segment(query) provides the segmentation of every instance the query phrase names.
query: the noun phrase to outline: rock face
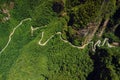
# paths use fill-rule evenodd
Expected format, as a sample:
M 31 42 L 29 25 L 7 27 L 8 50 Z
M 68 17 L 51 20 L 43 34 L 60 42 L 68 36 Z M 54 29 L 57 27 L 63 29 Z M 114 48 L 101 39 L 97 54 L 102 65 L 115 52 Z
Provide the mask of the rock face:
M 14 7 L 14 2 L 10 2 L 10 6 L 9 4 L 10 9 L 13 9 Z
M 69 0 L 68 2 L 67 0 L 65 4 L 67 15 L 69 18 L 68 22 L 68 26 L 71 26 L 74 30 L 75 28 L 76 32 L 79 32 L 79 36 L 82 37 L 81 35 L 85 34 L 84 39 L 82 41 L 83 45 L 89 43 L 96 35 L 97 34 L 99 35 L 96 37 L 102 37 L 102 36 L 105 31 L 110 20 L 110 18 L 114 13 L 116 5 L 116 1 L 112 0 L 101 0 L 97 1 L 93 0 L 77 0 L 73 1 Z M 88 29 L 86 33 L 84 32 L 86 31 L 81 31 L 86 29 L 87 29 Z M 78 36 L 77 38 L 73 38 L 77 40 Z M 99 24 L 104 23 L 101 25 Z M 104 20 L 104 22 L 101 21 Z M 112 8 L 109 8 L 110 7 Z
M 14 2 L 10 2 L 9 4 L 5 3 L 2 5 L 1 13 L 2 15 L 6 15 L 7 16 L 2 16 L 4 17 L 0 19 L 1 22 L 5 22 L 9 20 L 11 15 L 10 14 L 10 10 L 14 8 Z

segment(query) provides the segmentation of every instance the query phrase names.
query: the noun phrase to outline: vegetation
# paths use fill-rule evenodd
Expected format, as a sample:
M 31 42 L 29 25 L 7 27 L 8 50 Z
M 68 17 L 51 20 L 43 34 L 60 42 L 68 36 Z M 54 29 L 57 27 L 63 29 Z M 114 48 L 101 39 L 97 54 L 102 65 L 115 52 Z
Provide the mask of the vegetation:
M 119 62 L 118 58 L 120 57 L 118 56 L 114 56 L 116 55 L 120 54 L 118 53 L 120 52 L 113 49 L 102 48 L 98 48 L 94 54 L 90 52 L 91 59 L 93 60 L 94 64 L 94 68 L 93 72 L 90 73 L 88 77 L 88 80 L 92 80 L 90 79 L 94 80 L 98 79 L 99 80 L 119 80 L 120 79 L 119 75 L 120 74 L 115 72 L 118 70 L 119 65 L 118 61 Z M 120 49 L 118 48 L 117 48 L 118 50 Z M 115 66 L 116 64 L 117 66 L 118 67 Z
M 120 9 L 119 0 L 35 0 L 37 1 L 29 0 L 1 0 L 0 5 L 0 52 L 4 47 L 8 41 L 10 33 L 12 32 L 15 27 L 19 24 L 21 20 L 28 18 L 33 19 L 30 21 L 25 21 L 15 32 L 8 46 L 0 55 L 0 80 L 57 80 L 120 80 L 120 42 L 120 24 L 119 26 L 120 16 L 119 18 Z M 115 45 L 115 47 L 111 48 L 107 46 L 107 44 L 101 47 L 97 47 L 95 51 L 92 50 L 92 46 L 91 44 L 87 46 L 83 49 L 79 49 L 70 45 L 69 43 L 66 43 L 60 39 L 61 35 L 64 40 L 68 40 L 71 44 L 79 46 L 83 45 L 83 42 L 90 33 L 89 31 L 93 32 L 96 27 L 98 27 L 97 31 L 94 33 L 92 41 L 94 42 L 99 39 L 102 41 L 105 37 L 109 38 L 109 42 L 111 45 Z M 40 41 L 42 32 L 44 32 L 42 43 L 46 41 L 52 36 L 54 35 L 45 46 L 41 46 L 37 43 Z M 98 35 L 100 30 L 104 28 L 103 24 L 106 19 L 110 19 L 109 20 L 103 33 L 104 33 L 100 38 Z M 8 11 L 10 15 L 10 19 L 5 21 L 1 21 L 8 16 L 4 13 L 3 9 Z M 34 31 L 33 36 L 31 36 L 31 26 L 35 28 L 41 28 Z M 12 2 L 13 9 L 9 8 L 11 3 Z M 93 23 L 99 26 L 92 27 Z M 56 33 L 61 31 L 62 35 Z M 92 26 L 89 24 L 92 23 Z
M 74 42 L 81 42 L 82 40 L 82 42 L 86 39 L 83 39 L 89 36 L 89 34 L 94 35 L 94 34 L 93 32 L 93 34 L 89 32 L 94 25 L 97 25 L 94 27 L 98 27 L 102 25 L 99 24 L 103 24 L 106 20 L 108 20 L 112 17 L 116 10 L 116 0 L 95 0 L 97 1 L 93 0 L 68 0 L 70 1 L 66 1 L 66 12 L 67 12 L 69 17 L 68 26 L 72 27 L 75 31 L 76 30 L 75 34 L 73 34 L 74 36 L 70 37 L 72 36 L 68 36 L 69 38 L 73 38 L 75 39 L 71 42 L 76 45 L 80 45 L 81 44 L 82 46 L 82 43 L 77 43 L 77 44 Z M 81 33 L 81 30 L 86 30 L 85 34 L 86 33 L 88 33 L 88 35 L 84 35 L 84 38 L 80 38 L 82 37 L 78 35 L 82 34 Z M 97 29 L 100 29 L 100 31 L 102 30 L 103 32 L 105 27 L 106 28 L 105 26 L 101 27 L 104 29 L 99 28 Z M 97 28 L 95 28 L 93 30 L 94 33 L 94 30 L 95 29 L 95 33 Z M 70 32 L 70 34 L 68 35 L 72 35 Z M 71 41 L 70 39 L 67 40 Z M 104 21 L 104 22 L 101 21 L 105 20 Z M 75 37 L 77 35 L 78 37 Z M 99 32 L 99 30 L 97 31 Z M 80 34 L 78 34 L 79 32 Z

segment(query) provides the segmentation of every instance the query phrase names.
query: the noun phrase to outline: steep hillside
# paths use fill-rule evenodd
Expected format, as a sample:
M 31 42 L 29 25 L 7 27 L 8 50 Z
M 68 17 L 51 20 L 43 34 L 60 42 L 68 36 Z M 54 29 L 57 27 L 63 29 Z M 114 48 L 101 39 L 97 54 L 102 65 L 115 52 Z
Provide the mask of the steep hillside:
M 120 80 L 120 15 L 119 17 L 120 9 L 119 0 L 34 0 L 36 1 L 30 0 L 1 0 L 0 3 L 0 80 Z

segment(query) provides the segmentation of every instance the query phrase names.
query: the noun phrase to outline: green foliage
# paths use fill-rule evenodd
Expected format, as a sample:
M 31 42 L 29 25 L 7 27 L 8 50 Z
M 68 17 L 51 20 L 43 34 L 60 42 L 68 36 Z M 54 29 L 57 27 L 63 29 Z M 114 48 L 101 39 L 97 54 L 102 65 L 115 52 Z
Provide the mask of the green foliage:
M 88 23 L 93 22 L 95 21 L 96 17 L 100 15 L 100 8 L 101 4 L 97 4 L 96 6 L 96 2 L 98 1 L 94 1 L 90 0 L 91 1 L 88 0 L 87 2 L 86 0 L 84 4 L 81 4 L 77 3 L 80 5 L 74 6 L 72 6 L 73 3 L 75 5 L 74 0 L 73 2 L 71 1 L 72 2 L 67 4 L 68 8 L 67 10 L 69 15 L 72 14 L 73 16 L 73 23 L 74 21 L 73 25 L 70 26 L 74 26 L 78 28 L 85 27 Z M 69 5 L 71 5 L 71 6 L 69 9 Z
M 30 12 L 30 16 L 32 17 L 33 21 L 33 26 L 35 26 L 39 27 L 47 24 L 53 20 L 56 16 L 56 15 L 52 10 L 52 2 L 48 0 L 49 1 L 43 2 L 45 1 L 41 1 L 41 2 L 38 6 L 34 7 L 35 8 L 31 11 Z M 39 24 L 38 25 L 38 23 L 39 23 Z
M 58 36 L 53 39 L 57 40 L 54 42 L 54 40 L 49 41 L 53 44 L 53 46 L 48 49 L 48 60 L 49 58 L 48 66 L 49 64 L 48 68 L 49 72 L 48 77 L 48 79 L 53 80 L 57 80 L 55 79 L 62 80 L 77 80 L 75 79 L 80 80 L 85 80 L 88 74 L 92 69 L 92 63 L 88 55 L 87 49 L 83 50 L 79 50 L 75 48 L 68 46 L 70 45 L 66 43 L 66 45 L 64 42 L 60 41 L 59 36 Z M 84 58 L 82 57 L 86 57 L 86 59 Z M 57 45 L 54 45 L 55 43 Z M 59 75 L 61 76 L 58 76 Z
M 116 9 L 116 0 L 108 0 L 110 1 L 102 0 L 95 0 L 97 1 L 91 0 L 85 0 L 87 1 L 82 0 L 78 1 L 79 0 L 72 0 L 74 1 L 70 1 L 66 2 L 66 6 L 68 7 L 67 10 L 69 16 L 70 14 L 70 22 L 72 18 L 73 24 L 71 25 L 69 25 L 75 27 L 79 29 L 79 28 L 83 28 L 86 27 L 87 24 L 92 22 L 96 22 L 94 23 L 99 22 L 102 18 L 106 18 L 105 19 L 110 17 L 111 16 L 112 16 Z M 71 15 L 72 13 L 72 17 Z
M 93 58 L 94 65 L 94 69 L 92 73 L 88 76 L 88 80 L 92 79 L 93 80 L 97 80 L 95 79 L 100 80 L 119 80 L 120 79 L 119 74 L 119 66 L 120 66 L 118 62 L 119 62 L 118 57 L 120 48 L 117 48 L 117 51 L 116 48 L 110 48 L 112 49 L 108 48 L 104 47 L 105 48 L 97 48 L 96 52 L 95 52 L 93 56 L 93 52 L 91 55 L 90 53 L 92 60 Z
M 114 33 L 110 32 L 106 33 L 102 36 L 109 38 L 112 42 L 119 42 L 120 41 L 118 37 L 117 36 L 116 37 Z
M 97 77 L 97 80 L 119 80 L 120 78 L 120 55 L 119 57 L 120 48 L 104 48 L 97 49 L 97 51 L 91 55 L 88 47 L 84 48 L 83 50 L 72 47 L 70 44 L 64 42 L 60 39 L 60 35 L 56 35 L 44 46 L 37 45 L 41 37 L 41 34 L 44 30 L 44 37 L 42 42 L 44 42 L 57 32 L 62 32 L 63 28 L 67 25 L 67 21 L 69 15 L 72 15 L 74 21 L 73 25 L 69 25 L 72 26 L 72 27 L 66 27 L 66 31 L 68 30 L 69 35 L 72 39 L 75 44 L 79 44 L 82 43 L 79 39 L 79 38 L 75 39 L 73 37 L 76 32 L 73 28 L 73 26 L 77 27 L 78 28 L 83 28 L 90 22 L 94 22 L 96 19 L 96 17 L 101 16 L 102 12 L 101 14 L 100 8 L 103 1 L 104 0 L 72 0 L 66 1 L 66 9 L 68 13 L 68 16 L 62 17 L 59 16 L 52 10 L 53 0 L 35 0 L 37 1 L 29 0 L 14 0 L 15 4 L 15 5 L 14 9 L 10 11 L 11 16 L 10 20 L 5 22 L 6 23 L 0 23 L 0 50 L 5 46 L 8 40 L 10 34 L 15 26 L 23 19 L 30 17 L 32 18 L 32 22 L 28 21 L 24 22 L 15 32 L 9 45 L 1 55 L 0 53 L 0 80 L 30 80 L 28 79 L 37 80 L 87 80 Z M 106 16 L 111 16 L 113 12 L 112 12 L 115 8 L 115 1 L 111 0 L 108 4 L 111 7 L 107 7 L 107 3 L 106 2 L 105 12 L 101 18 L 106 17 L 105 13 L 110 13 L 110 14 Z M 30 31 L 30 26 L 37 27 L 45 26 L 46 24 L 46 27 L 40 29 L 35 31 L 33 36 L 31 36 Z M 110 38 L 112 37 L 114 41 L 119 41 L 119 39 L 114 36 L 114 35 L 110 33 L 111 34 L 106 34 L 103 36 Z M 96 72 L 97 72 L 96 76 L 90 78 L 90 74 Z M 2 0 L 0 4 L 7 2 L 12 1 L 10 0 Z M 66 39 L 70 38 L 65 35 L 63 35 L 65 39 Z M 84 40 L 84 37 L 80 38 L 82 39 Z
M 116 0 L 108 0 L 110 1 L 106 2 L 106 6 L 104 6 L 103 13 L 102 14 L 103 18 L 108 18 L 112 16 L 116 9 Z
M 27 24 L 23 26 L 20 27 L 24 27 L 21 31 L 19 28 L 15 33 L 15 34 L 12 38 L 12 40 L 10 44 L 10 46 L 8 46 L 8 48 L 4 51 L 6 52 L 3 52 L 0 56 L 0 63 L 1 65 L 0 70 L 0 74 L 5 74 L 3 76 L 3 80 L 6 79 L 7 73 L 10 69 L 12 65 L 16 60 L 19 55 L 19 48 L 20 50 L 23 46 L 24 45 L 28 43 L 30 39 L 30 36 L 28 35 L 29 33 L 30 32 L 25 30 L 27 30 L 31 27 L 26 27 L 24 26 L 29 26 L 29 24 Z M 5 46 L 8 40 L 8 37 L 10 35 L 5 35 L 4 33 L 4 37 L 7 37 L 7 39 L 4 40 L 5 44 L 3 45 L 2 45 L 1 49 Z M 24 33 L 24 35 L 21 34 Z M 7 29 L 9 29 L 8 27 Z

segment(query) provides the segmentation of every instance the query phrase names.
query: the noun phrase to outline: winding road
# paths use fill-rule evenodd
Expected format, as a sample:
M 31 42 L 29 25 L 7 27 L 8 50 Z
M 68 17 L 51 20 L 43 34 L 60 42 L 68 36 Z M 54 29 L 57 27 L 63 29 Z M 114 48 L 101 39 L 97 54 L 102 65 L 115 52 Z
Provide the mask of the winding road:
M 8 41 L 4 48 L 0 51 L 0 54 L 6 49 L 11 41 L 12 37 L 14 34 L 17 28 L 21 26 L 23 23 L 24 22 L 30 20 L 31 22 L 31 18 L 27 18 L 23 20 L 13 29 L 14 30 L 10 33 L 9 38 L 9 40 Z
M 43 43 L 41 42 L 43 38 L 44 34 L 44 32 L 42 32 L 42 34 L 41 38 L 38 43 L 40 46 L 45 46 L 50 40 L 51 39 L 57 34 L 60 35 L 60 39 L 66 43 L 67 43 L 73 47 L 80 49 L 84 49 L 88 44 L 92 44 L 92 50 L 95 51 L 97 46 L 99 47 L 104 46 L 107 42 L 107 46 L 111 48 L 112 47 L 116 47 L 111 45 L 110 45 L 108 41 L 110 39 L 106 38 L 104 39 L 103 44 L 101 40 L 99 40 L 95 43 L 92 41 L 88 43 L 83 45 L 84 46 L 76 46 L 71 43 L 68 41 L 63 39 L 61 35 L 63 33 L 59 32 L 58 32 L 53 35 Z
M 60 35 L 60 38 L 63 42 L 67 43 L 73 47 L 78 48 L 78 49 L 84 49 L 88 44 L 92 44 L 92 49 L 94 51 L 96 50 L 97 45 L 99 48 L 100 46 L 104 46 L 106 42 L 108 47 L 112 48 L 111 47 L 116 47 L 109 44 L 109 42 L 108 42 L 108 38 L 106 38 L 104 39 L 103 43 L 101 42 L 101 40 L 99 40 L 95 43 L 92 41 L 86 44 L 84 44 L 83 46 L 76 46 L 71 43 L 69 41 L 65 40 L 62 38 L 61 34 L 62 34 L 61 32 L 58 32 L 53 35 L 50 38 L 43 43 L 42 42 L 44 36 L 44 32 L 42 32 L 41 38 L 38 43 L 40 46 L 45 46 L 57 34 L 57 35 Z M 10 44 L 13 35 L 13 36 L 17 28 L 19 28 L 23 23 L 24 22 L 30 20 L 31 21 L 31 18 L 27 18 L 23 20 L 13 29 L 13 31 L 10 33 L 10 35 L 9 35 L 9 39 L 6 45 L 4 46 L 4 48 L 0 51 L 0 55 L 2 52 L 5 51 L 6 48 L 8 47 L 8 45 Z M 33 31 L 40 29 L 40 28 L 34 28 L 31 26 L 31 35 L 33 35 Z M 46 28 L 46 25 L 45 25 Z M 42 28 L 42 27 L 41 28 Z

